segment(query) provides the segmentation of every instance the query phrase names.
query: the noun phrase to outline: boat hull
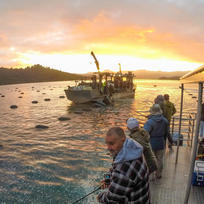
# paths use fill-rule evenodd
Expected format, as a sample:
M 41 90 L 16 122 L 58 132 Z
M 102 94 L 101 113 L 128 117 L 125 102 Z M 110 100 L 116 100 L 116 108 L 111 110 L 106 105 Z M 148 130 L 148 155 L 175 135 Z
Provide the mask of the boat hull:
M 97 90 L 71 90 L 67 89 L 66 91 L 65 89 L 65 92 L 67 99 L 77 104 L 90 102 L 104 97 L 101 95 L 100 94 Z
M 116 93 L 114 93 L 112 97 L 115 101 L 115 99 L 119 99 L 122 98 L 120 99 L 125 98 L 134 98 L 135 94 L 135 91 L 133 90 L 129 91 L 131 90 L 122 92 Z
M 103 100 L 106 95 L 102 94 L 101 95 L 97 89 L 87 90 L 69 90 L 68 88 L 65 92 L 67 99 L 77 104 L 78 104 L 84 103 L 91 102 L 99 100 Z M 114 100 L 122 98 L 129 98 L 134 97 L 135 94 L 135 90 L 125 90 L 127 91 L 113 93 L 112 98 Z

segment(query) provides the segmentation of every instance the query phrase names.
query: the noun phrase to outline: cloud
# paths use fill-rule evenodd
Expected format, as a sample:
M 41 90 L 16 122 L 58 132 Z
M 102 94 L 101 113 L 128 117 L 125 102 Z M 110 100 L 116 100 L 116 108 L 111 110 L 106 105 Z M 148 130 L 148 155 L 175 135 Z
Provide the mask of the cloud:
M 6 55 L 0 55 L 0 65 L 13 64 L 18 63 L 18 53 L 25 53 L 34 52 L 44 54 L 59 53 L 68 54 L 89 53 L 93 49 L 98 53 L 103 54 L 130 55 L 142 58 L 168 58 L 184 60 L 203 63 L 203 59 L 202 52 L 204 48 L 204 38 L 202 34 L 204 31 L 204 24 L 203 20 L 204 16 L 204 2 L 200 0 L 183 0 L 179 1 L 173 0 L 146 0 L 142 1 L 138 0 L 115 0 L 107 1 L 85 0 L 32 0 L 28 1 L 24 0 L 9 0 L 5 1 L 0 1 L 0 11 L 1 15 L 0 22 L 0 53 L 6 52 Z M 16 50 L 10 50 L 12 46 Z

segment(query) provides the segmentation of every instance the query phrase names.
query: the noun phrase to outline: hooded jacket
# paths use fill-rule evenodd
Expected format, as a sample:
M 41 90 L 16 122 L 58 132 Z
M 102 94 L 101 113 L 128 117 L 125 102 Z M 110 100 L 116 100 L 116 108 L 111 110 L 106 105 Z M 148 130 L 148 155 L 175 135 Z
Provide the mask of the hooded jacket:
M 149 133 L 142 128 L 137 128 L 132 132 L 130 133 L 130 137 L 139 143 L 143 146 L 143 151 L 146 162 L 149 169 L 149 173 L 151 174 L 153 172 L 157 170 L 157 161 L 156 157 L 153 152 L 150 143 L 150 137 Z
M 107 192 L 101 192 L 98 196 L 98 200 L 100 203 L 111 204 L 149 204 L 150 202 L 149 183 L 148 170 L 142 156 L 143 149 L 141 145 L 135 141 L 130 138 L 126 138 L 122 148 L 113 161 L 112 168 L 110 169 L 111 181 Z
M 147 121 L 144 125 L 144 129 L 150 134 L 150 143 L 152 147 L 153 150 L 160 150 L 165 149 L 166 139 L 168 137 L 169 131 L 169 124 L 166 118 L 160 114 L 156 114 L 158 115 L 150 115 Z

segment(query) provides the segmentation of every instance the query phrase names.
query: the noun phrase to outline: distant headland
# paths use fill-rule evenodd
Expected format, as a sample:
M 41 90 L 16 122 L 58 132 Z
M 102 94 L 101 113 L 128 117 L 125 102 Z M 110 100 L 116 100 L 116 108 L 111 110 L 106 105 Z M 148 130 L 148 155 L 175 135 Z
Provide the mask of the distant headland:
M 0 68 L 0 85 L 13 84 L 25 83 L 40 82 L 60 81 L 72 80 L 76 80 L 85 79 L 85 75 L 74 74 L 60 71 L 58 70 L 52 69 L 48 67 L 44 67 L 41 65 L 37 64 L 30 67 L 22 68 L 9 68 L 11 69 L 5 68 Z
M 6 68 L 0 67 L 0 85 L 13 84 L 25 83 L 44 82 L 58 81 L 79 80 L 84 80 L 90 78 L 91 74 L 93 74 L 94 73 L 81 74 L 77 74 L 69 73 L 53 69 L 49 67 L 45 67 L 39 64 L 37 64 L 32 66 L 24 68 Z M 137 71 L 133 71 L 134 74 L 137 79 L 151 79 L 172 80 L 177 80 L 182 76 L 188 72 L 188 71 L 167 72 L 155 71 L 139 70 L 135 70 Z M 126 74 L 127 71 L 122 72 Z

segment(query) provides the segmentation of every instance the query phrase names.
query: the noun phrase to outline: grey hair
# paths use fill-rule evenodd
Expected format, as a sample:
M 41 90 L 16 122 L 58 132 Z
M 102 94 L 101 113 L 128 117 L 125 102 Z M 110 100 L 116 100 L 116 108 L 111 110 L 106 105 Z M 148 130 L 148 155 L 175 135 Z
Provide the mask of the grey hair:
M 125 134 L 124 130 L 120 127 L 113 127 L 109 129 L 106 134 L 107 136 L 111 136 L 115 134 L 119 137 L 121 138 L 126 137 Z

